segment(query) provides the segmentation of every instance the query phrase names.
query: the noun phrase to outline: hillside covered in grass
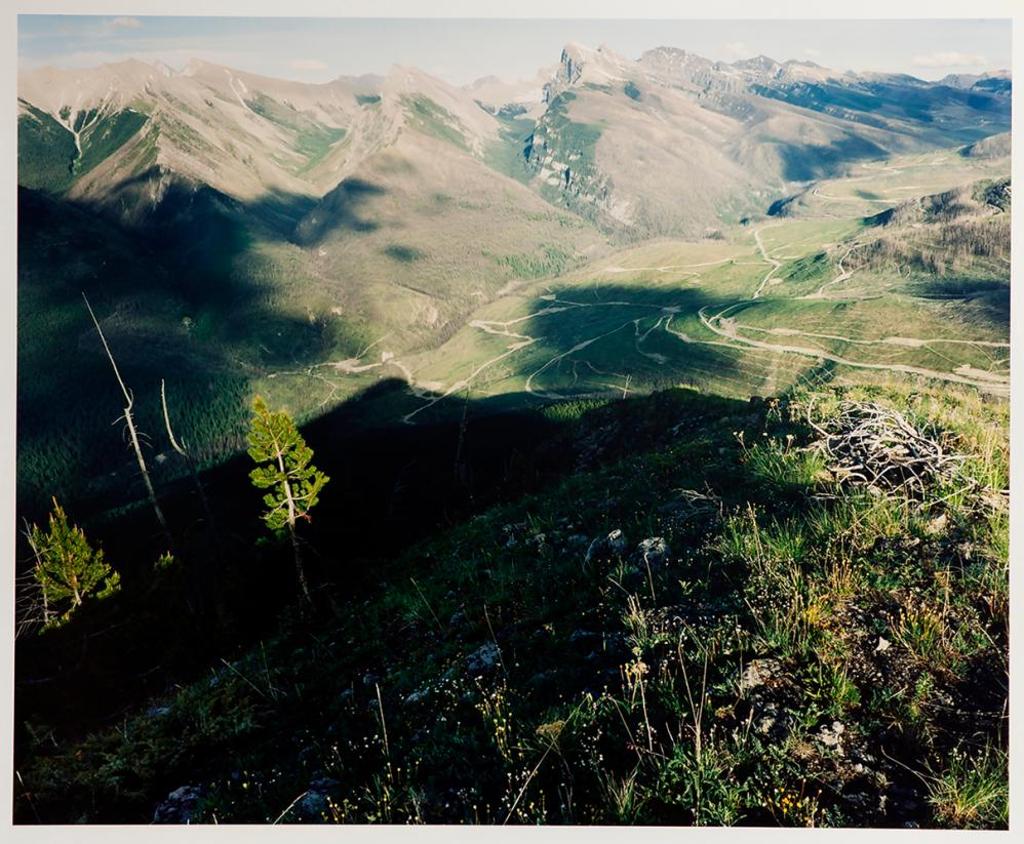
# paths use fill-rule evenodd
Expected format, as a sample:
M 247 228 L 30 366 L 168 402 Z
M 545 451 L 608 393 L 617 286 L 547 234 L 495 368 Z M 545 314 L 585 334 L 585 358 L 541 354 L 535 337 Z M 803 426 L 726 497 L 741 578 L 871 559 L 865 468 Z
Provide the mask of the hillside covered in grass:
M 959 387 L 898 386 L 882 383 L 795 389 L 781 398 L 737 401 L 679 388 L 629 400 L 553 404 L 541 411 L 546 427 L 533 445 L 505 449 L 504 477 L 535 464 L 523 492 L 472 505 L 391 555 L 320 540 L 315 548 L 323 569 L 316 612 L 284 608 L 254 646 L 229 651 L 152 697 L 129 699 L 114 715 L 46 724 L 35 718 L 19 719 L 15 811 L 21 822 L 654 823 L 658 824 L 1005 828 L 1007 824 L 1008 410 L 1005 401 Z M 73 663 L 89 618 L 86 614 L 56 632 Z M 163 572 L 163 600 L 192 575 Z M 245 548 L 225 553 L 224 565 L 237 572 L 249 560 Z

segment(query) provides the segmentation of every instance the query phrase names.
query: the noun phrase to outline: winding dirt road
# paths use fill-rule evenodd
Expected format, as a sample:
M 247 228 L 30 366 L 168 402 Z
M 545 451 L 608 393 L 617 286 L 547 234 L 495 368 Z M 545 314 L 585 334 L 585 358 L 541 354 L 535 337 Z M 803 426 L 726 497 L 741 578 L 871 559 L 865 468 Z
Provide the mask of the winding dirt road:
M 775 355 L 796 355 L 819 361 L 829 361 L 856 369 L 897 372 L 971 386 L 981 391 L 1005 397 L 1009 392 L 1009 374 L 979 370 L 950 359 L 953 366 L 948 372 L 905 364 L 857 361 L 819 348 L 791 343 L 774 343 L 745 336 L 741 330 L 783 337 L 802 337 L 848 343 L 855 346 L 928 347 L 941 344 L 1007 350 L 1009 343 L 991 341 L 942 338 L 918 338 L 894 336 L 870 340 L 835 334 L 808 332 L 786 327 L 763 328 L 742 324 L 728 316 L 732 311 L 759 299 L 765 288 L 773 282 L 784 261 L 770 256 L 760 235 L 764 230 L 782 224 L 778 223 L 755 229 L 754 240 L 760 257 L 770 266 L 750 298 L 733 302 L 711 316 L 708 305 L 696 312 L 701 324 L 715 339 L 697 338 L 672 327 L 673 318 L 682 312 L 684 306 L 625 301 L 585 302 L 559 298 L 557 294 L 547 293 L 539 297 L 546 305 L 533 313 L 509 320 L 471 320 L 468 327 L 492 335 L 512 340 L 501 353 L 479 364 L 467 375 L 447 386 L 441 383 L 419 381 L 409 366 L 385 352 L 379 362 L 361 363 L 365 350 L 355 358 L 320 364 L 292 374 L 304 374 L 326 382 L 332 389 L 327 401 L 336 394 L 338 386 L 316 370 L 329 366 L 342 375 L 361 373 L 374 368 L 391 366 L 399 370 L 413 394 L 424 403 L 403 416 L 401 421 L 412 425 L 417 416 L 445 399 L 471 387 L 489 368 L 542 341 L 558 337 L 525 334 L 519 327 L 525 322 L 584 308 L 628 308 L 658 311 L 658 317 L 651 326 L 640 326 L 647 317 L 633 317 L 550 357 L 526 377 L 524 391 L 541 399 L 554 400 L 590 397 L 627 389 L 631 375 L 601 371 L 585 358 L 573 358 L 573 377 L 567 393 L 540 387 L 534 382 L 552 367 L 632 325 L 636 352 L 660 365 L 669 363 L 667 356 L 640 348 L 653 333 L 661 330 L 684 343 Z M 597 374 L 624 380 L 627 387 L 607 383 L 605 391 L 577 391 L 580 363 Z M 807 299 L 827 298 L 824 291 L 849 279 L 853 274 L 842 262 L 865 243 L 854 242 L 837 262 L 838 274 L 813 293 L 798 298 Z M 705 263 L 641 268 L 607 267 L 603 272 L 673 271 L 690 270 L 683 275 L 701 277 L 691 269 L 735 262 L 735 257 Z
M 860 369 L 902 372 L 943 381 L 968 385 L 982 391 L 1004 396 L 1009 396 L 1009 376 L 998 373 L 985 373 L 985 377 L 980 377 L 971 370 L 962 366 L 947 372 L 904 364 L 888 363 L 884 364 L 855 361 L 820 349 L 793 345 L 776 344 L 745 337 L 739 334 L 737 324 L 724 315 L 735 307 L 735 303 L 714 316 L 707 316 L 707 306 L 699 310 L 698 316 L 704 326 L 710 331 L 738 346 L 743 346 L 778 353 L 801 355 L 819 360 L 825 360 Z M 975 377 L 969 377 L 965 372 L 971 372 Z
M 754 239 L 760 253 L 765 261 L 771 264 L 771 268 L 762 280 L 752 297 L 754 299 L 758 299 L 765 287 L 769 284 L 777 270 L 782 266 L 782 262 L 770 256 L 766 250 L 761 239 L 761 232 L 766 229 L 775 227 L 780 224 L 764 226 L 754 232 Z

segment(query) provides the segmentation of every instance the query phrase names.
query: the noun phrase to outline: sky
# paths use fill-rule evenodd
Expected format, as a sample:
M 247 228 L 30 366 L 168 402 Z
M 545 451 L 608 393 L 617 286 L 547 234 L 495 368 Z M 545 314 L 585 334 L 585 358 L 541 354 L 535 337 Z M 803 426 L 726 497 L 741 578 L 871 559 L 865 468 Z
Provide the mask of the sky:
M 529 78 L 558 60 L 562 46 L 571 40 L 594 47 L 604 44 L 631 59 L 656 46 L 678 47 L 714 60 L 732 61 L 764 54 L 779 60 L 809 60 L 839 70 L 900 72 L 935 80 L 949 73 L 973 73 L 1011 67 L 1010 22 L 1002 20 L 670 20 L 564 20 L 288 18 L 21 15 L 18 24 L 19 66 L 25 69 L 50 64 L 65 67 L 88 67 L 133 57 L 181 68 L 193 57 L 268 76 L 314 82 L 327 81 L 341 75 L 384 74 L 395 64 L 417 67 L 456 85 L 490 74 L 509 81 Z

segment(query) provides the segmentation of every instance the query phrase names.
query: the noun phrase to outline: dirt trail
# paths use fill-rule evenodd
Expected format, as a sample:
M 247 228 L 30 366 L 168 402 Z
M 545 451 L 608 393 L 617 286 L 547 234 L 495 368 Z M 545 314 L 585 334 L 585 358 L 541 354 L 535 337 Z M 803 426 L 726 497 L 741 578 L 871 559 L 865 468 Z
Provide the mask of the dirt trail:
M 812 189 L 812 195 L 832 201 L 853 202 L 862 202 L 878 204 L 897 204 L 913 197 L 895 198 L 877 197 L 873 198 L 853 196 L 839 196 L 823 193 L 817 188 Z M 907 189 L 911 189 L 915 186 L 908 186 Z
M 698 316 L 705 328 L 740 347 L 744 346 L 779 353 L 795 354 L 833 362 L 854 368 L 901 372 L 949 382 L 966 384 L 982 391 L 1004 396 L 1009 395 L 1009 376 L 993 373 L 986 373 L 984 378 L 975 375 L 975 371 L 960 365 L 955 371 L 944 372 L 910 365 L 891 363 L 880 364 L 856 361 L 818 349 L 800 346 L 776 344 L 745 337 L 739 334 L 737 324 L 724 315 L 737 306 L 732 305 L 712 317 L 707 315 L 707 306 L 699 310 Z
M 619 300 L 589 302 L 562 299 L 550 292 L 537 297 L 546 305 L 534 312 L 509 320 L 471 320 L 467 326 L 490 335 L 509 338 L 510 342 L 501 353 L 479 364 L 468 374 L 446 387 L 443 383 L 419 381 L 409 367 L 385 351 L 378 362 L 362 363 L 363 356 L 385 337 L 373 343 L 353 358 L 320 364 L 292 374 L 302 374 L 325 381 L 332 389 L 329 398 L 340 388 L 316 370 L 328 366 L 341 375 L 356 374 L 380 367 L 393 366 L 401 372 L 412 393 L 424 403 L 402 417 L 402 421 L 411 425 L 419 414 L 461 391 L 471 389 L 482 374 L 499 363 L 549 337 L 525 334 L 515 328 L 530 320 L 584 308 L 632 308 L 658 311 L 655 323 L 643 329 L 641 322 L 649 317 L 632 317 L 611 329 L 582 340 L 549 358 L 525 378 L 525 392 L 542 399 L 554 400 L 602 395 L 608 390 L 628 390 L 629 375 L 600 370 L 584 358 L 573 359 L 569 393 L 538 387 L 535 380 L 557 364 L 632 325 L 636 352 L 661 366 L 671 361 L 667 356 L 641 348 L 654 331 L 662 330 L 684 343 L 747 351 L 799 355 L 820 361 L 826 360 L 857 369 L 898 372 L 972 386 L 977 390 L 1002 396 L 1009 394 L 1009 375 L 977 369 L 950 359 L 953 369 L 942 371 L 904 364 L 859 362 L 818 348 L 792 344 L 778 344 L 742 335 L 741 330 L 786 337 L 801 337 L 837 341 L 859 346 L 883 346 L 918 348 L 940 344 L 1008 350 L 1009 343 L 980 340 L 891 336 L 872 340 L 854 338 L 838 334 L 816 333 L 785 327 L 762 328 L 736 322 L 727 314 L 758 299 L 768 285 L 779 281 L 774 277 L 784 262 L 768 253 L 761 236 L 763 231 L 783 224 L 773 223 L 753 231 L 758 254 L 770 266 L 751 297 L 734 302 L 711 316 L 706 305 L 696 313 L 701 323 L 716 339 L 696 338 L 672 327 L 673 318 L 684 311 L 683 306 Z M 580 363 L 599 375 L 627 380 L 625 387 L 607 383 L 605 391 L 577 391 Z M 863 242 L 852 243 L 837 263 L 838 274 L 813 293 L 798 298 L 823 299 L 828 288 L 848 280 L 854 273 L 842 264 Z M 734 257 L 704 263 L 633 268 L 607 267 L 597 272 L 673 271 L 738 262 Z M 695 271 L 680 274 L 701 277 Z
M 628 320 L 615 328 L 578 343 L 571 348 L 554 356 L 528 377 L 525 384 L 526 391 L 541 398 L 554 399 L 563 399 L 567 397 L 559 393 L 538 390 L 532 385 L 533 380 L 552 365 L 575 353 L 584 349 L 596 342 L 620 331 L 627 326 L 633 324 L 634 320 Z M 591 392 L 579 396 L 591 395 Z
M 806 299 L 820 299 L 825 298 L 824 292 L 827 288 L 843 282 L 847 280 L 852 276 L 854 271 L 845 269 L 843 263 L 854 250 L 864 245 L 863 243 L 854 243 L 837 262 L 838 275 L 830 281 L 825 283 L 815 292 L 799 298 Z
M 737 328 L 782 336 L 799 336 L 839 341 L 857 345 L 888 345 L 915 348 L 919 348 L 936 344 L 948 344 L 994 348 L 1009 348 L 1009 343 L 990 341 L 954 339 L 944 338 L 914 338 L 898 336 L 892 336 L 871 340 L 851 338 L 843 335 L 808 332 L 782 327 L 764 328 L 747 324 L 735 323 Z
M 774 225 L 764 226 L 754 232 L 754 237 L 757 247 L 765 261 L 771 264 L 771 268 L 762 280 L 752 297 L 754 299 L 758 299 L 762 291 L 769 283 L 772 279 L 776 271 L 782 266 L 782 262 L 771 257 L 766 250 L 761 239 L 761 232 L 768 228 L 776 227 L 779 223 Z
M 618 273 L 641 272 L 645 271 L 664 272 L 670 272 L 676 270 L 690 270 L 696 268 L 715 266 L 731 262 L 734 258 L 731 257 L 718 260 L 692 264 L 680 265 L 668 265 L 648 267 L 632 267 L 610 266 L 601 268 L 596 272 Z M 699 273 L 682 273 L 686 275 L 699 275 Z

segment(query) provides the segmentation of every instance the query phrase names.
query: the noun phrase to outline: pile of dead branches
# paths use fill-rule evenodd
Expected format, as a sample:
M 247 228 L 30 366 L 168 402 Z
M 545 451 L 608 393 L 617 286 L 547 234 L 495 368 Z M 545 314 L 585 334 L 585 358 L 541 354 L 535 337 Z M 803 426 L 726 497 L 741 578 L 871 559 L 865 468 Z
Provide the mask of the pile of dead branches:
M 939 441 L 921 433 L 899 412 L 875 403 L 848 401 L 841 402 L 837 413 L 820 424 L 813 420 L 808 409 L 808 423 L 822 436 L 814 446 L 825 456 L 827 468 L 840 483 L 858 484 L 889 492 L 902 492 L 922 497 L 928 484 L 957 478 L 964 483 L 974 485 L 973 480 L 959 474 L 958 467 L 967 457 L 954 453 L 946 453 Z

